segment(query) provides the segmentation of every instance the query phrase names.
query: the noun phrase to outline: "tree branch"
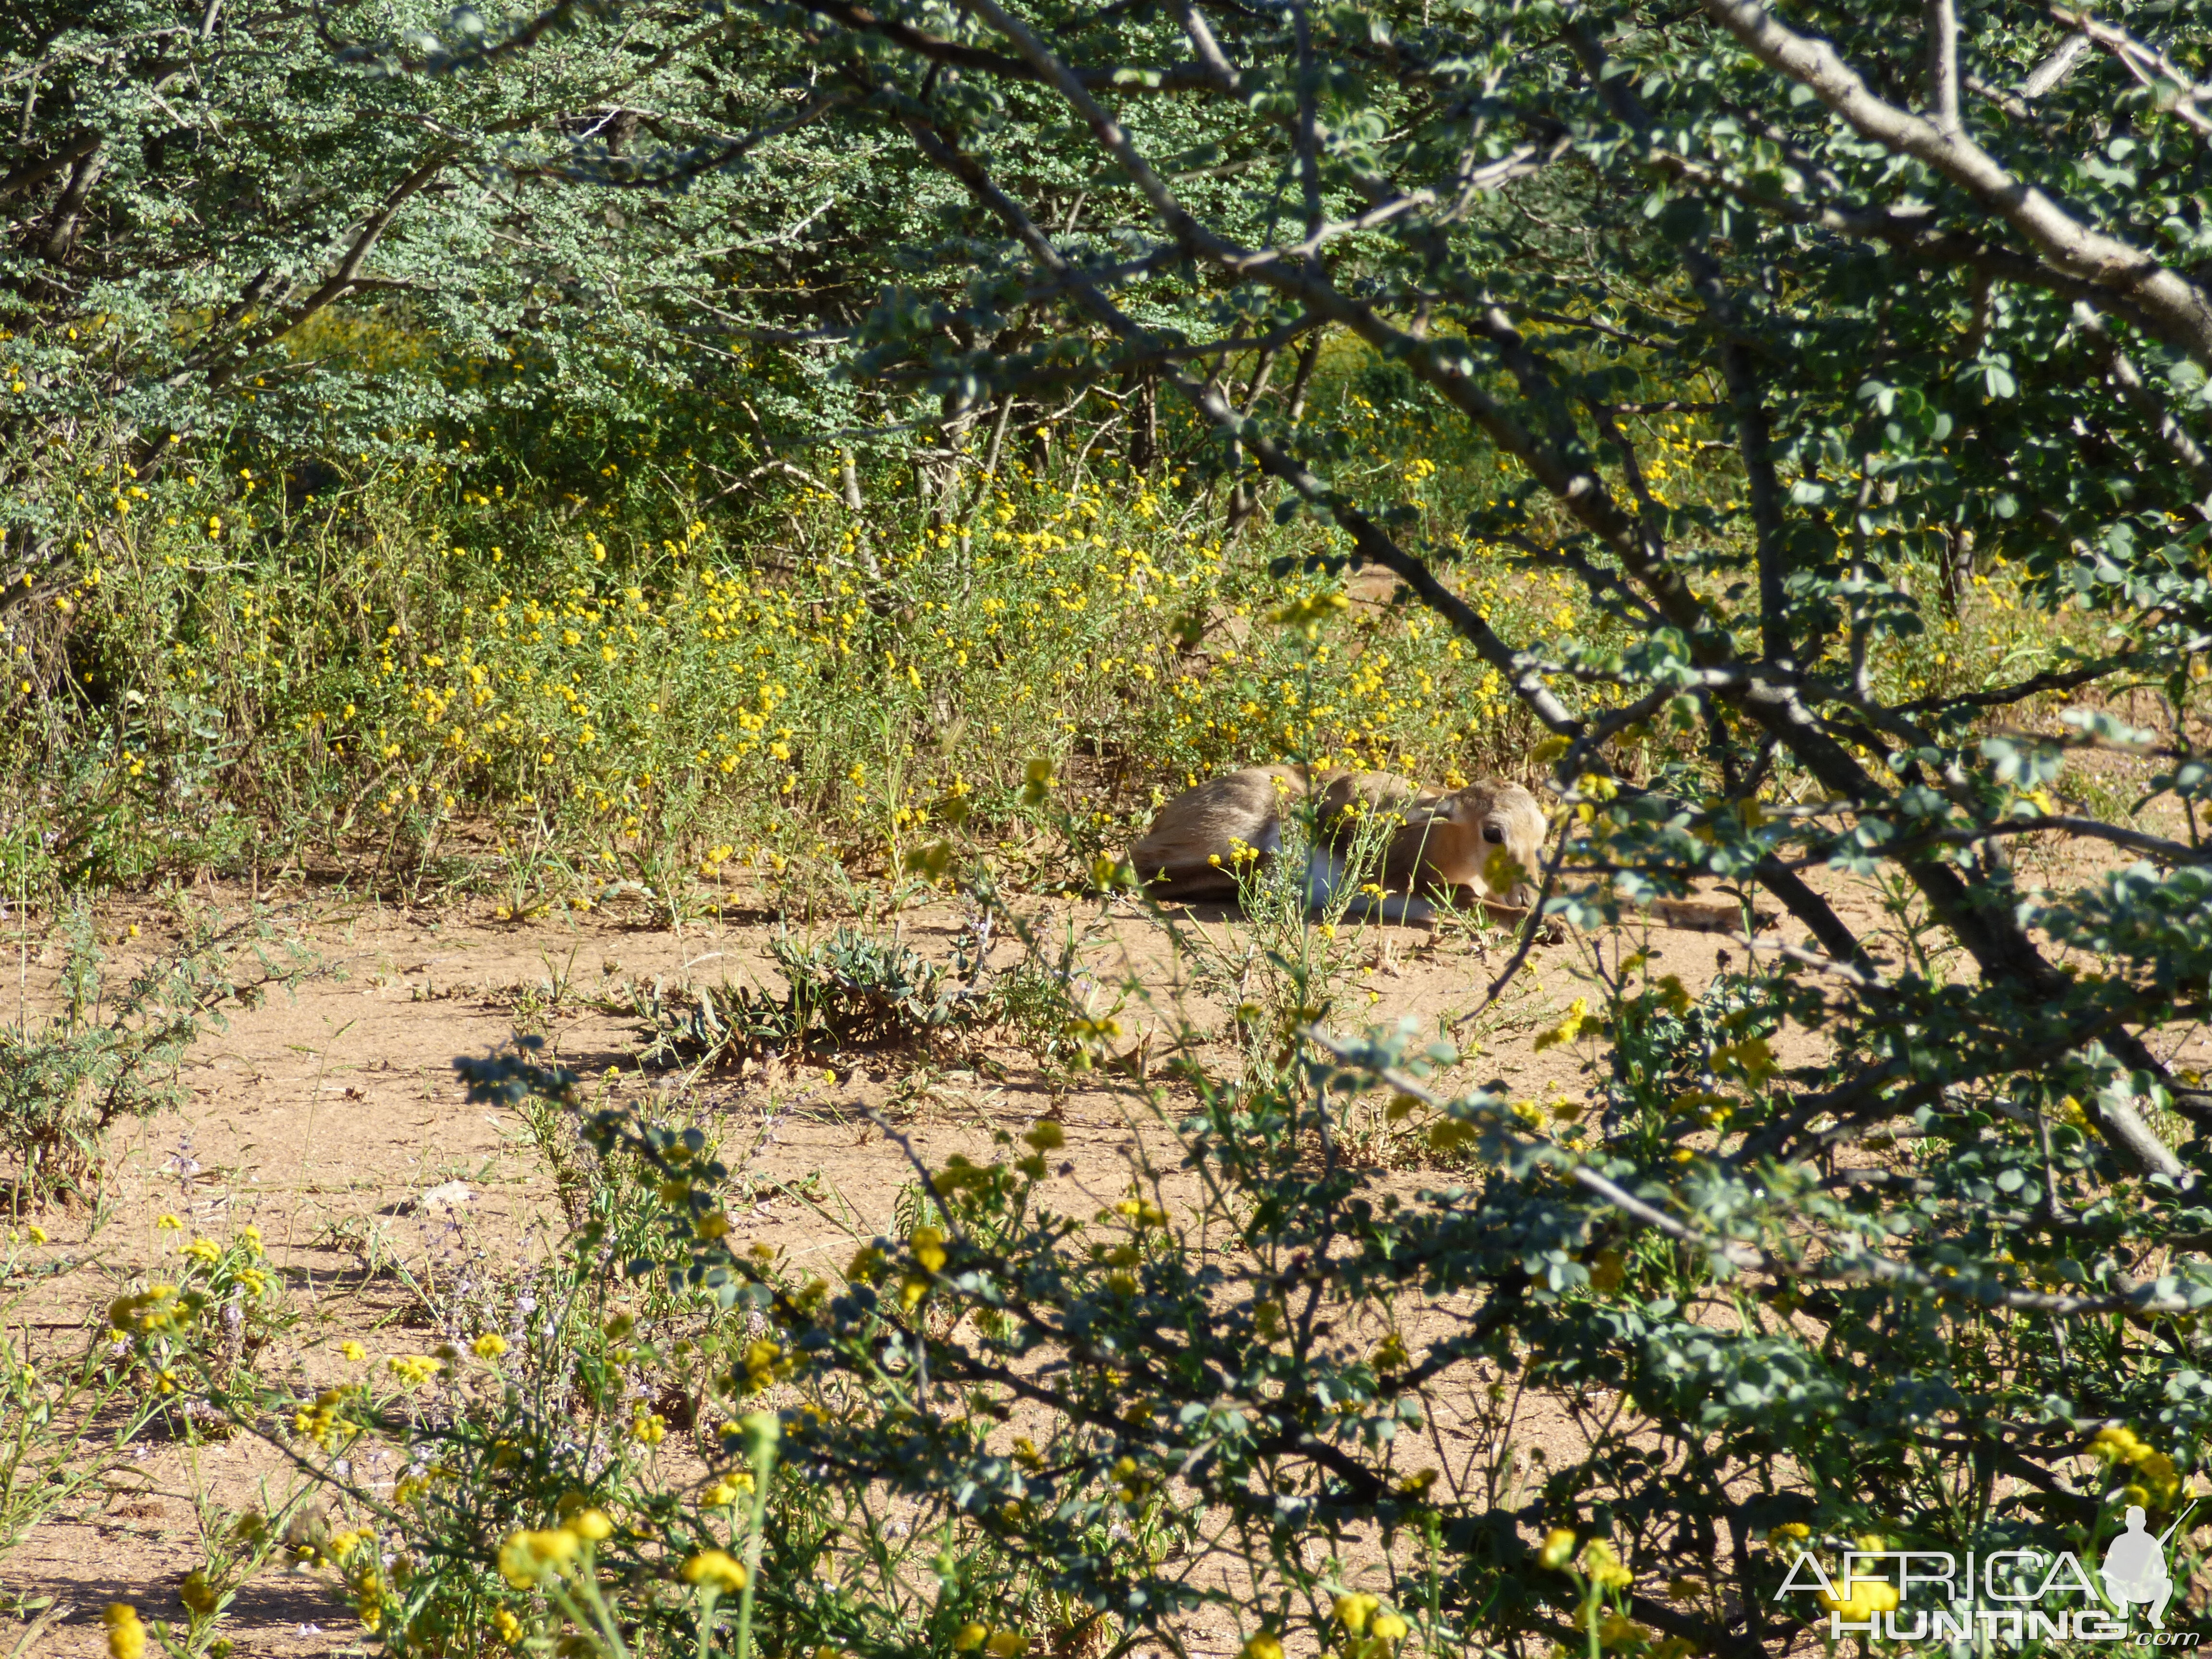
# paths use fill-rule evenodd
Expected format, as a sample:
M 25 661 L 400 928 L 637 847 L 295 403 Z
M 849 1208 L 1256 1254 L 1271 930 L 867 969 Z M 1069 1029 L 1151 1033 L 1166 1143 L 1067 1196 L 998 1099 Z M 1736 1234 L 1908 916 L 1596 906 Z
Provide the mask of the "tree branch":
M 2086 35 L 2077 32 L 2066 36 L 2052 52 L 2033 68 L 2021 83 L 2019 94 L 2030 103 L 2045 95 L 2067 79 L 2085 54 L 2090 43 Z
M 884 18 L 865 6 L 845 0 L 808 0 L 805 10 L 831 20 L 849 31 L 884 39 L 931 62 L 967 70 L 1032 81 L 1040 78 L 1031 65 L 1020 58 L 943 39 L 896 18 Z M 1074 71 L 1085 84 L 1112 85 L 1127 91 L 1176 92 L 1210 88 L 1219 84 L 1214 67 L 1205 61 L 1201 46 L 1200 62 L 1155 67 L 1121 66 L 1086 67 Z
M 2202 106 L 2212 87 L 2199 84 L 2166 53 L 2138 40 L 2123 29 L 2085 15 L 2053 14 L 2082 32 L 2079 37 L 2105 46 L 2142 87 L 2168 94 L 2167 109 L 2200 135 L 2212 135 L 2212 121 Z
M 1929 118 L 1939 131 L 1949 136 L 1961 134 L 1957 54 L 1958 23 L 1955 0 L 1924 0 L 1923 27 L 1928 59 L 1928 106 Z
M 1571 1160 L 1559 1173 L 1638 1224 L 1690 1247 L 1737 1272 L 1761 1273 L 1778 1280 L 1810 1279 L 1844 1283 L 1874 1283 L 1939 1302 L 1955 1300 L 1987 1307 L 2063 1317 L 2122 1311 L 2176 1314 L 2188 1312 L 2212 1300 L 2212 1292 L 2197 1298 L 2160 1292 L 2155 1281 L 2130 1285 L 2118 1292 L 2087 1296 L 2014 1290 L 1966 1277 L 1938 1279 L 1912 1264 L 1880 1255 L 1850 1236 L 1814 1231 L 1804 1235 L 1804 1243 L 1820 1248 L 1817 1260 L 1781 1257 L 1753 1243 L 1711 1234 L 1679 1219 L 1579 1160 Z M 1401 1069 L 1375 1064 L 1367 1045 L 1345 1042 L 1310 1025 L 1300 1035 L 1343 1063 L 1441 1113 L 1452 1104 Z M 1489 1111 L 1484 1119 L 1523 1141 L 1534 1141 L 1506 1113 Z
M 1581 723 L 1544 684 L 1536 665 L 1513 651 L 1464 600 L 1444 586 L 1425 564 L 1398 547 L 1395 541 L 1239 415 L 1214 385 L 1200 382 L 1171 368 L 1164 378 L 1224 436 L 1242 441 L 1262 469 L 1291 486 L 1304 499 L 1334 519 L 1351 536 L 1361 557 L 1388 568 L 1473 645 L 1550 728 L 1572 735 Z M 1153 337 L 1068 264 L 1027 212 L 1000 188 L 977 161 L 918 119 L 909 118 L 907 127 L 923 153 L 961 180 L 1001 219 L 1045 267 L 1063 281 L 1097 320 L 1143 350 L 1158 349 Z
M 1705 10 L 1766 67 L 1805 87 L 1863 137 L 1923 164 L 2009 225 L 2058 271 L 2124 297 L 2139 308 L 2158 337 L 2205 366 L 2212 367 L 2212 302 L 2201 289 L 2142 250 L 2081 222 L 2034 184 L 2014 176 L 1961 132 L 1949 132 L 1878 97 L 1826 42 L 1801 35 L 1784 25 L 1755 0 L 1701 0 Z
M 246 368 L 250 356 L 297 330 L 318 313 L 356 286 L 359 270 L 400 208 L 435 179 L 454 159 L 453 151 L 438 150 L 398 184 L 362 227 L 334 273 L 303 301 L 258 336 L 237 342 L 207 371 L 207 385 L 211 390 L 225 385 Z M 178 385 L 211 361 L 203 351 L 170 384 Z
M 25 162 L 0 178 L 0 201 L 33 188 L 58 173 L 70 167 L 100 145 L 100 134 L 88 131 L 77 136 L 51 155 Z
M 1617 502 L 1593 466 L 1576 451 L 1537 441 L 1478 381 L 1459 343 L 1416 338 L 1304 265 L 1243 249 L 1197 222 L 1135 147 L 1122 127 L 1026 26 L 994 0 L 962 0 L 1007 39 L 1034 70 L 1056 88 L 1192 256 L 1255 276 L 1328 319 L 1345 324 L 1431 386 L 1509 453 L 1602 542 L 1689 641 L 1694 659 L 1711 666 L 1732 665 L 1734 654 L 1680 572 Z M 1425 599 L 1449 601 L 1443 611 L 1552 729 L 1572 732 L 1577 725 L 1545 684 L 1535 664 L 1517 659 L 1473 612 L 1372 525 L 1267 441 L 1247 434 L 1218 395 L 1176 376 L 1178 389 L 1227 435 L 1244 437 L 1260 463 L 1337 520 L 1362 554 L 1390 568 Z M 1901 860 L 1905 873 L 1984 972 L 2037 998 L 2055 994 L 2066 982 L 2007 911 L 1985 902 L 1948 865 L 1926 858 Z M 1788 680 L 1753 674 L 1733 700 L 1741 712 L 1796 756 L 1832 795 L 1871 800 L 1886 797 L 1862 763 L 1804 707 Z M 1749 0 L 1704 0 L 1720 15 L 1749 14 L 1753 42 L 1790 64 L 1848 83 L 1853 108 L 1873 104 L 1890 127 L 1900 122 L 1943 144 L 1927 123 L 1879 102 L 1827 47 L 1790 35 Z M 2100 1113 L 2100 1127 L 2140 1166 L 2180 1176 L 2185 1168 L 2138 1115 L 2124 1106 Z M 1528 387 L 1533 360 L 1493 307 L 1468 325 L 1490 338 L 1537 404 L 1559 401 L 1548 386 Z M 1016 204 L 990 184 L 993 204 L 1036 255 L 1058 270 L 1066 264 Z M 2133 283 L 2138 302 L 2172 305 L 2172 287 L 2197 291 L 2160 267 Z M 1090 292 L 1085 304 L 1117 331 L 1142 332 L 1102 295 Z M 2130 1034 L 2114 1037 L 2124 1061 L 2163 1074 L 2164 1068 Z M 2212 312 L 2203 319 L 2212 342 Z

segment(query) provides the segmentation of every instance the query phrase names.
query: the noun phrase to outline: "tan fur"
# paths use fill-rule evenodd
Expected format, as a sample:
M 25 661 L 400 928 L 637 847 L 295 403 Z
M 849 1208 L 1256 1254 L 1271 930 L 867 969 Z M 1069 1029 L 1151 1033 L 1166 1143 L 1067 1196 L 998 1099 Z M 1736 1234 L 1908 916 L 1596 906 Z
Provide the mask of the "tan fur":
M 1304 768 L 1277 765 L 1247 769 L 1212 778 L 1166 803 L 1146 833 L 1131 849 L 1130 858 L 1139 878 L 1165 897 L 1236 897 L 1238 886 L 1232 857 L 1237 843 L 1257 848 L 1266 856 L 1280 846 L 1280 817 L 1285 805 L 1304 802 L 1309 789 Z
M 1352 848 L 1364 818 L 1376 815 L 1401 821 L 1389 836 L 1377 882 L 1387 893 L 1413 894 L 1432 889 L 1453 890 L 1461 901 L 1483 896 L 1494 903 L 1523 909 L 1536 901 L 1534 880 L 1548 824 L 1541 808 L 1526 788 L 1498 779 L 1484 779 L 1455 791 L 1425 789 L 1395 774 L 1362 772 L 1340 774 L 1327 781 L 1316 812 L 1323 839 L 1340 852 Z
M 1164 897 L 1235 897 L 1237 890 L 1236 847 L 1239 842 L 1270 857 L 1280 846 L 1281 814 L 1317 788 L 1322 837 L 1335 848 L 1350 848 L 1364 814 L 1381 813 L 1403 820 L 1391 832 L 1378 880 L 1387 891 L 1408 895 L 1427 888 L 1462 889 L 1522 908 L 1534 901 L 1530 879 L 1538 864 L 1547 823 L 1533 796 L 1517 786 L 1487 779 L 1455 792 L 1429 791 L 1391 773 L 1330 771 L 1310 781 L 1304 769 L 1280 765 L 1248 769 L 1211 779 L 1168 802 L 1130 853 L 1136 874 Z M 1517 872 L 1492 863 L 1501 852 L 1517 866 Z M 1505 877 L 1502 890 L 1492 890 L 1488 875 Z
M 1480 901 L 1495 920 L 1518 921 L 1535 902 L 1547 820 L 1533 794 L 1518 785 L 1486 778 L 1455 792 L 1424 787 L 1391 773 L 1330 771 L 1310 777 L 1304 768 L 1277 765 L 1242 769 L 1209 780 L 1165 804 L 1130 854 L 1137 874 L 1161 897 L 1235 899 L 1238 891 L 1237 848 L 1241 843 L 1268 859 L 1280 847 L 1282 815 L 1313 795 L 1320 849 L 1341 865 L 1360 846 L 1363 823 L 1377 814 L 1389 820 L 1380 876 L 1368 874 L 1393 898 L 1383 909 L 1392 919 L 1430 914 L 1419 897 L 1443 892 L 1462 907 Z M 1742 923 L 1735 903 L 1660 899 L 1650 905 L 1648 919 L 1663 927 L 1734 933 Z M 1565 937 L 1555 921 L 1546 925 L 1547 938 Z

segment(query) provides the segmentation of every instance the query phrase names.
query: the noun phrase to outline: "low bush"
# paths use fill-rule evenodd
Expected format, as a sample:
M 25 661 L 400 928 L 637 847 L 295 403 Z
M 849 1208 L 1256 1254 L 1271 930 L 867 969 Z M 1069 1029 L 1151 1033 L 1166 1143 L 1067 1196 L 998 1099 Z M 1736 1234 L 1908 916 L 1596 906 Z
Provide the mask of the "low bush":
M 1466 1057 L 1401 1030 L 1346 1038 L 1307 1025 L 1278 1060 L 1224 1079 L 1184 1049 L 1168 1084 L 1127 1087 L 1170 1152 L 1101 1208 L 1066 1213 L 1048 1184 L 1062 1133 L 1052 1121 L 998 1137 L 995 1158 L 913 1164 L 897 1236 L 864 1239 L 834 1279 L 727 1239 L 728 1170 L 706 1125 L 595 1101 L 532 1050 L 463 1065 L 473 1097 L 569 1122 L 578 1140 L 568 1233 L 546 1257 L 444 1319 L 431 1348 L 299 1397 L 228 1372 L 188 1329 L 134 1326 L 138 1354 L 287 1447 L 352 1519 L 324 1553 L 364 1622 L 394 1652 L 456 1653 L 503 1642 L 603 1653 L 1116 1654 L 1229 1625 L 1251 1659 L 1292 1647 L 1377 1659 L 1401 1651 L 1765 1655 L 1859 1607 L 1783 1590 L 1802 1557 L 1834 1577 L 1849 1550 L 2006 1551 L 2013 1579 L 2039 1586 L 2063 1552 L 2091 1561 L 2135 1503 L 2166 1517 L 2185 1504 L 2212 1406 L 2193 1331 L 2212 1282 L 2185 1263 L 2152 1282 L 2124 1279 L 2150 1237 L 2133 1185 L 2080 1123 L 1954 1103 L 1923 1108 L 1865 1164 L 1839 1164 L 1823 1121 L 1794 1115 L 1792 1091 L 1846 1085 L 1846 1058 L 1785 1073 L 1772 1050 L 1781 1024 L 1816 1016 L 1797 965 L 1726 972 L 1701 996 L 1640 961 L 1593 961 L 1599 991 L 1542 1039 L 1588 1061 L 1588 1098 L 1541 1106 L 1502 1086 L 1437 1087 Z M 1413 1175 L 1347 1157 L 1340 1136 L 1355 1107 L 1421 1140 L 1448 1174 Z M 408 1473 L 388 1497 L 351 1474 L 379 1447 Z M 2000 1230 L 2004 1278 L 1978 1269 Z M 2174 1573 L 2185 1583 L 2197 1547 L 2182 1534 Z
M 40 1020 L 26 1014 L 0 1027 L 0 1166 L 12 1165 L 15 1187 L 21 1198 L 34 1203 L 56 1194 L 86 1197 L 98 1179 L 102 1134 L 118 1120 L 146 1118 L 183 1102 L 177 1066 L 204 1030 L 222 1028 L 227 1006 L 252 1007 L 273 986 L 294 986 L 310 970 L 304 952 L 283 942 L 265 915 L 232 922 L 188 908 L 183 914 L 184 938 L 173 949 L 155 954 L 117 988 L 88 909 L 71 910 L 59 930 L 64 957 L 57 1010 Z
M 641 1020 L 647 1040 L 636 1056 L 646 1066 L 684 1062 L 712 1065 L 782 1052 L 806 1053 L 917 1042 L 934 1044 L 957 1032 L 972 1030 L 989 1018 L 989 1000 L 973 981 L 979 964 L 970 963 L 964 981 L 953 965 L 928 959 L 909 945 L 859 928 L 840 927 L 826 939 L 811 944 L 784 936 L 769 940 L 769 951 L 787 985 L 781 996 L 756 987 L 730 984 L 686 991 L 634 983 L 627 988 L 628 1009 Z

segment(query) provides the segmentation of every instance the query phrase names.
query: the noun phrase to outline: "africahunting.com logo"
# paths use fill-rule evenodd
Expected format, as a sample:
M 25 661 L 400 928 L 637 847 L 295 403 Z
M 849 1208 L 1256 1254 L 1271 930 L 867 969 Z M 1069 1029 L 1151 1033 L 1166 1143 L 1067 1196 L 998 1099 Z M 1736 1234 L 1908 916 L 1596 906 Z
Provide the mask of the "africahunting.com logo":
M 1832 1577 L 1817 1557 L 1801 1549 L 1781 1587 L 1782 1593 L 1814 1595 L 1827 1616 L 1827 1635 L 1832 1642 L 1853 1635 L 1895 1642 L 2021 1644 L 2033 1640 L 2134 1641 L 2139 1645 L 2194 1648 L 2201 1639 L 2198 1631 L 2167 1629 L 2164 1617 L 2177 1587 L 2166 1567 L 2164 1548 L 2189 1511 L 2186 1508 L 2161 1535 L 2148 1533 L 2144 1509 L 2132 1506 L 2125 1513 L 2126 1530 L 2112 1540 L 2094 1580 L 2074 1553 L 2006 1548 L 1983 1553 L 1854 1548 L 1843 1552 L 1841 1570 Z M 2140 1611 L 2148 1628 L 2136 1631 L 2135 1618 Z

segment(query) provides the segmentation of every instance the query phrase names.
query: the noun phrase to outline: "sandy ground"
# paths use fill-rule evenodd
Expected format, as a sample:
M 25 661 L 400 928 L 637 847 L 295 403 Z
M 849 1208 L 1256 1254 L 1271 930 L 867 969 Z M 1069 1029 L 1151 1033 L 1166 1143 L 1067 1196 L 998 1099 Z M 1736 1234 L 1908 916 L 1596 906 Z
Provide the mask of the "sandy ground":
M 277 907 L 319 963 L 316 976 L 204 1037 L 188 1060 L 186 1108 L 116 1131 L 100 1210 L 47 1214 L 48 1254 L 90 1262 L 37 1305 L 39 1323 L 70 1334 L 121 1283 L 149 1272 L 175 1238 L 155 1225 L 167 1212 L 217 1237 L 249 1220 L 260 1228 L 301 1320 L 264 1369 L 297 1367 L 396 1294 L 363 1270 L 373 1236 L 418 1273 L 456 1273 L 558 1216 L 550 1182 L 514 1115 L 466 1103 L 453 1059 L 491 1050 L 534 1013 L 560 1059 L 595 1079 L 635 1054 L 635 1022 L 596 1004 L 623 983 L 763 975 L 769 927 L 758 918 L 668 927 L 607 909 L 512 927 L 483 909 L 406 910 L 306 896 Z M 805 1259 L 850 1251 L 852 1235 L 884 1229 L 910 1167 L 866 1114 L 872 1109 L 902 1124 L 916 1152 L 934 1164 L 953 1152 L 988 1152 L 994 1128 L 1019 1133 L 1054 1103 L 1026 1054 L 1007 1048 L 975 1066 L 922 1064 L 915 1055 L 838 1057 L 830 1065 L 698 1079 L 694 1098 L 721 1120 L 741 1200 L 732 1208 L 739 1243 L 757 1238 Z M 280 1491 L 285 1473 L 265 1447 L 240 1438 L 203 1445 L 143 1444 L 84 1500 L 64 1508 L 0 1560 L 0 1589 L 18 1606 L 60 1613 L 32 1634 L 20 1657 L 104 1654 L 100 1608 L 123 1599 L 152 1617 L 174 1613 L 181 1577 L 201 1559 L 196 1517 L 209 1502 L 234 1505 Z M 1428 1030 L 1476 1005 L 1504 958 L 1498 943 L 1376 928 L 1354 941 L 1339 1025 L 1413 1016 Z M 1468 1075 L 1502 1078 L 1531 1096 L 1583 1090 L 1582 1053 L 1533 1050 L 1533 1036 L 1579 994 L 1589 949 L 1621 950 L 1620 937 L 1538 945 L 1516 988 L 1482 1029 L 1485 1051 Z M 1178 969 L 1156 925 L 1096 902 L 1029 901 L 1022 906 L 1042 934 L 1077 928 L 1102 996 L 1124 979 L 1148 987 L 1158 1006 L 1125 1011 L 1131 1043 L 1173 1003 Z M 359 1632 L 324 1580 L 271 1567 L 247 1584 L 226 1626 L 242 1654 L 292 1656 L 353 1650 Z M 1060 1101 L 1067 1145 L 1050 1197 L 1062 1211 L 1085 1211 L 1124 1192 L 1150 1130 L 1132 1118 L 1130 1092 L 1096 1088 Z M 100 927 L 118 961 L 174 937 L 172 913 L 149 902 L 103 912 Z M 52 997 L 61 949 L 33 929 L 8 964 L 21 1007 L 34 1012 Z M 1729 942 L 1708 934 L 1663 931 L 1647 941 L 1692 990 L 1709 981 Z M 950 905 L 904 913 L 898 925 L 925 954 L 949 954 L 963 921 Z M 1210 909 L 1188 921 L 1232 948 L 1243 923 Z M 675 1086 L 631 1069 L 610 1087 L 629 1092 Z M 1189 1011 L 1218 1027 L 1224 1007 L 1218 996 L 1190 999 Z M 0 1613 L 0 1654 L 25 1633 Z M 790 1190 L 811 1178 L 818 1208 Z M 992 961 L 1009 961 L 1016 947 L 1001 937 Z

